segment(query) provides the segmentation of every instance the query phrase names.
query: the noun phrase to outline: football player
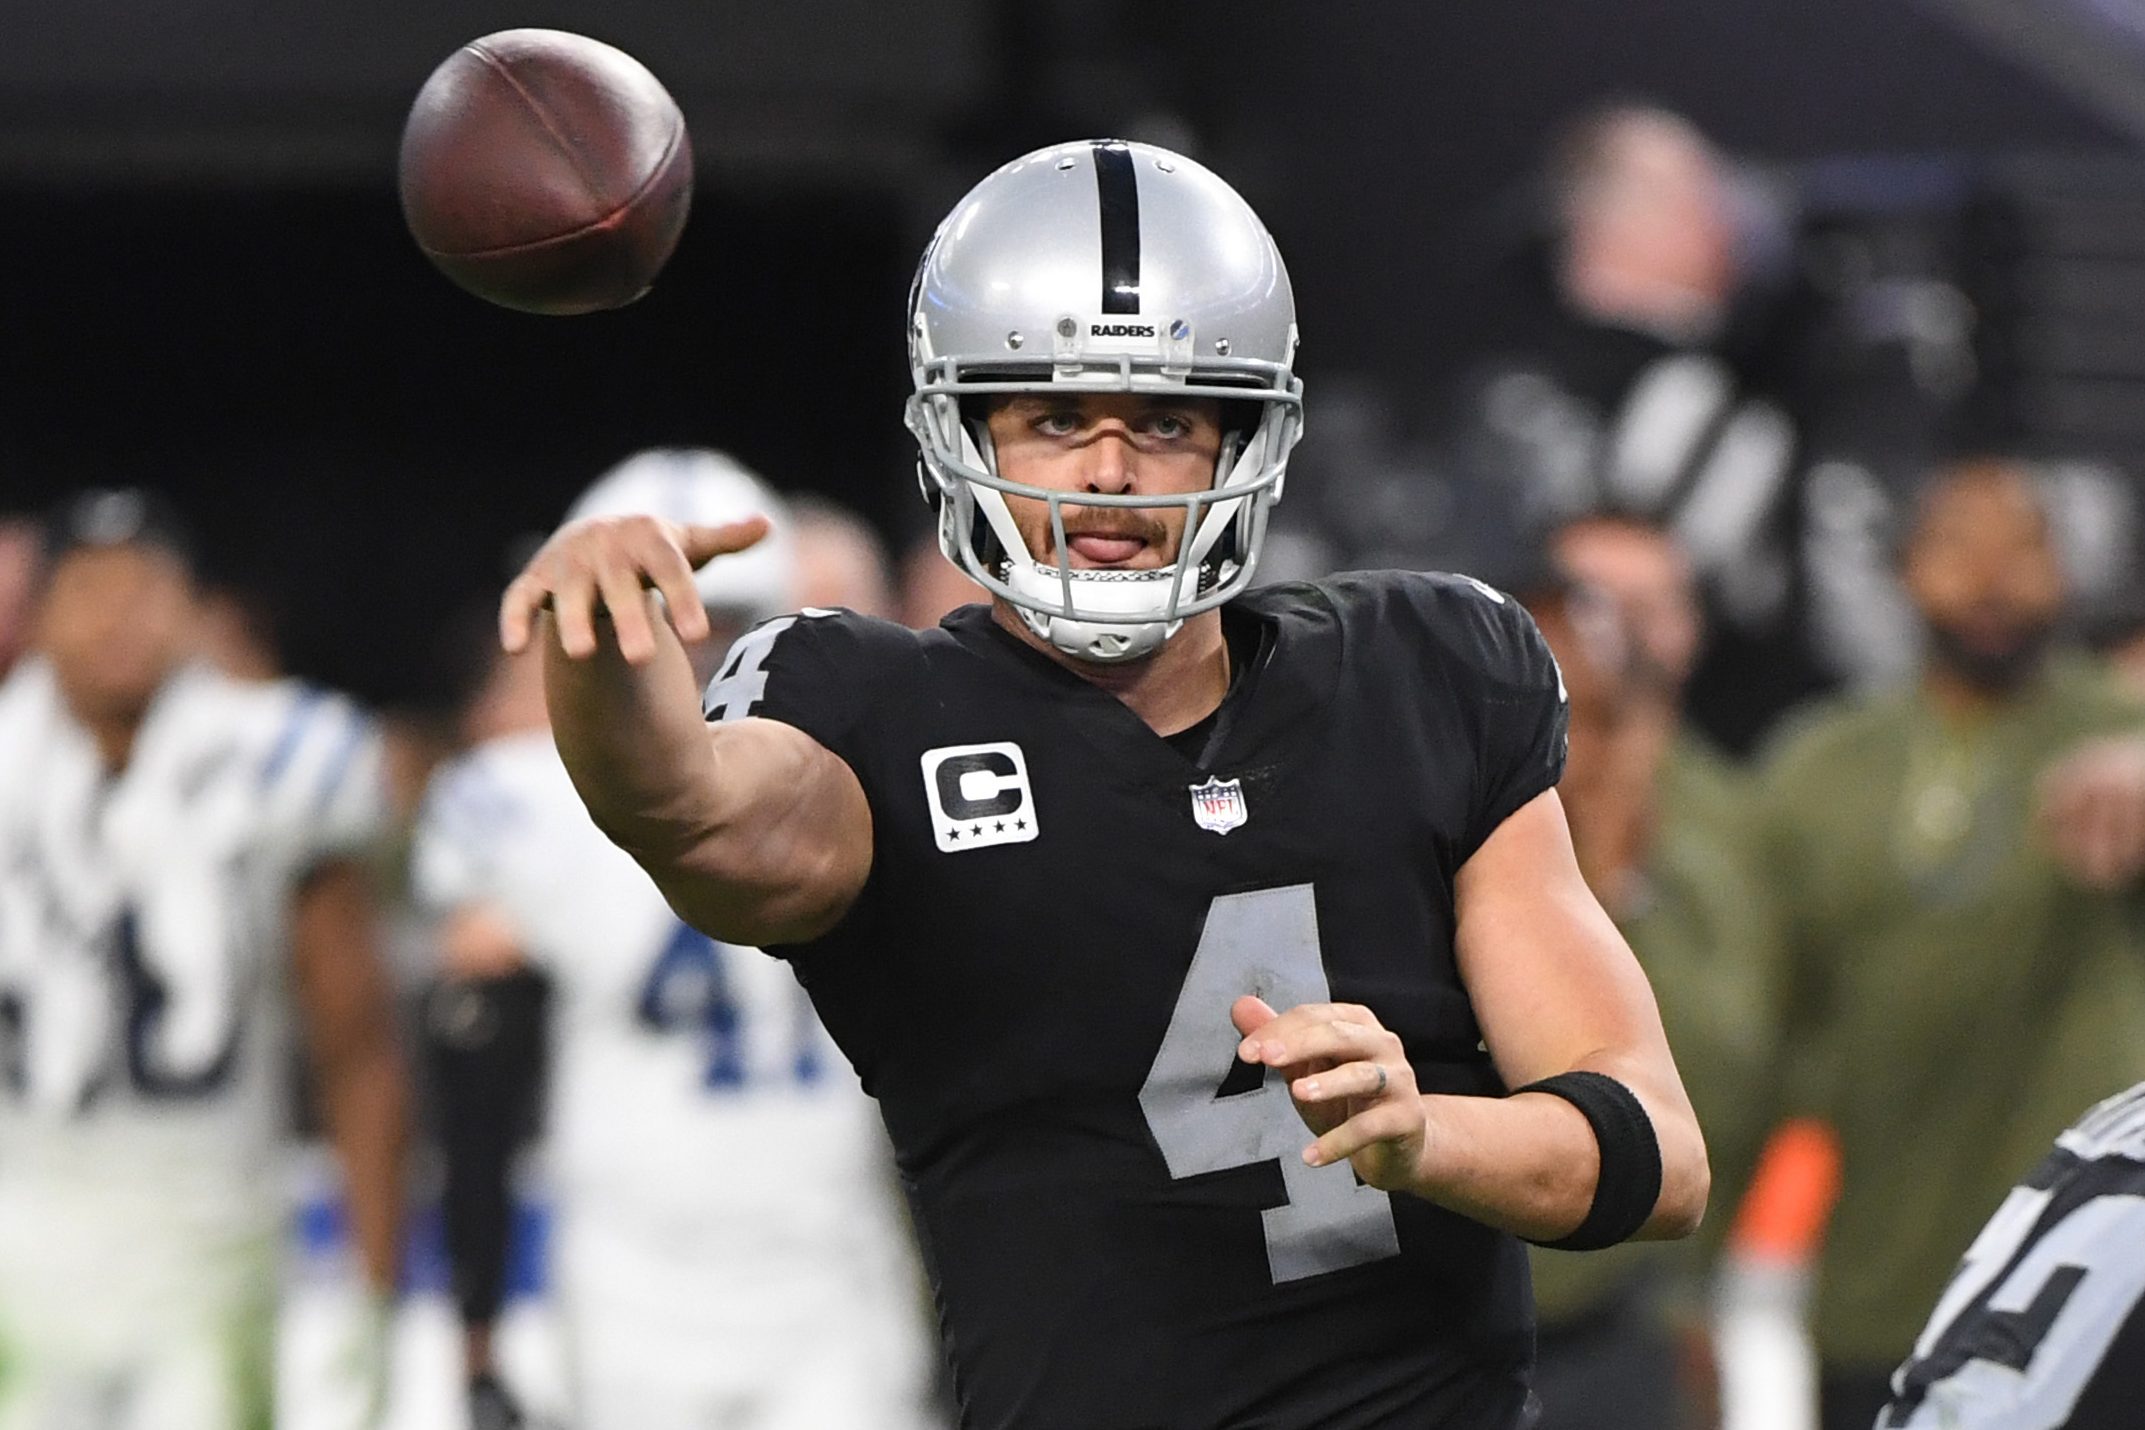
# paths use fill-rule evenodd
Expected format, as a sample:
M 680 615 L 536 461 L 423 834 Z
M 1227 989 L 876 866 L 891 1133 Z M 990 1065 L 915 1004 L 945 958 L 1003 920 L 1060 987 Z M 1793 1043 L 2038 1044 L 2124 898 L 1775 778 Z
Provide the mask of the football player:
M 66 505 L 48 529 L 51 551 L 36 608 L 34 652 L 0 688 L 0 1425 L 10 1430 L 229 1430 L 267 1425 L 277 1250 L 286 1213 L 276 1150 L 285 1128 L 289 1009 L 296 1008 L 345 1180 L 352 1234 L 378 1302 L 363 1331 L 364 1392 L 379 1407 L 385 1302 L 396 1273 L 406 1092 L 364 860 L 384 818 L 379 743 L 372 723 L 345 699 L 292 681 L 239 683 L 191 659 L 195 591 L 183 532 L 157 499 L 138 491 L 95 491 Z
M 1577 1248 L 1688 1232 L 1706 1200 L 1706 1157 L 1642 973 L 1580 876 L 1556 796 L 1567 717 L 1554 661 L 1517 605 L 1469 579 L 1384 572 L 1251 590 L 1267 520 L 1302 420 L 1294 305 L 1277 247 L 1245 201 L 1201 164 L 1143 143 L 1058 145 L 1005 165 L 960 201 L 925 252 L 909 308 L 913 428 L 946 554 L 991 595 L 926 632 L 824 611 L 775 619 L 738 641 L 695 711 L 683 639 L 702 635 L 691 569 L 751 547 L 759 522 L 693 528 L 641 517 L 576 523 L 553 537 L 504 596 L 501 635 L 510 650 L 541 646 L 557 744 L 598 825 L 640 861 L 691 925 L 787 958 L 883 1111 L 933 1273 L 964 1424 L 981 1427 L 1519 1427 L 1529 1415 L 1530 1307 L 1522 1237 Z M 823 1176 L 811 1138 L 774 1132 L 749 1147 L 803 1195 Z
M 1880 1430 L 2125 1430 L 2138 1424 L 2145 1397 L 2145 1083 L 2096 1105 L 2058 1139 L 2051 1153 L 2012 1191 L 1974 1242 L 1907 1361 L 1894 1376 L 1892 1402 L 1876 1421 Z
M 541 972 L 549 984 L 548 1179 L 558 1198 L 551 1252 L 572 1398 L 571 1424 L 589 1430 L 721 1425 L 736 1430 L 905 1425 L 916 1412 L 929 1364 L 920 1301 L 888 1174 L 885 1142 L 869 1105 L 790 972 L 753 951 L 716 942 L 680 922 L 645 874 L 589 821 L 544 719 L 540 662 L 502 657 L 480 702 L 496 732 L 436 775 L 415 849 L 420 895 L 440 912 L 444 955 L 463 983 L 489 981 L 489 1006 L 457 1005 L 447 1019 L 462 1049 L 445 1067 L 465 1082 L 497 1075 L 468 1052 L 479 1028 L 511 1059 L 511 1027 L 534 1003 L 516 970 Z M 758 513 L 778 516 L 772 535 L 744 555 L 708 567 L 687 593 L 715 638 L 698 641 L 694 658 L 711 667 L 729 635 L 791 604 L 799 573 L 786 523 L 770 490 L 730 460 L 706 451 L 654 451 L 628 460 L 583 495 L 571 518 L 644 512 L 682 523 L 712 524 Z M 492 1266 L 457 1268 L 472 1335 L 473 1408 L 504 1423 L 484 1325 L 495 1305 L 503 1238 L 456 1237 L 461 1260 L 488 1254 Z M 450 1159 L 505 1169 L 495 1132 L 512 1119 L 456 1116 L 473 1135 L 449 1139 Z M 505 1204 L 501 1181 L 450 1163 L 450 1195 Z M 758 1149 L 792 1144 L 812 1175 Z M 472 1091 L 449 1085 L 450 1106 Z

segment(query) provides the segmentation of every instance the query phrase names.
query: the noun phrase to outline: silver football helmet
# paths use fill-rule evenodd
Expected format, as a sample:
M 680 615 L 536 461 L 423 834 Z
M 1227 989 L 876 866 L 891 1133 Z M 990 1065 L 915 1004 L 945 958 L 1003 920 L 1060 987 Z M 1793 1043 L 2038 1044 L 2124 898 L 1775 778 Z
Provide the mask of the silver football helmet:
M 925 495 L 938 507 L 940 545 L 949 559 L 1019 610 L 1030 628 L 1061 651 L 1091 661 L 1131 660 L 1152 653 L 1192 614 L 1221 605 L 1248 587 L 1302 422 L 1302 385 L 1292 367 L 1298 338 L 1291 285 L 1279 251 L 1256 214 L 1226 182 L 1190 159 L 1148 144 L 1096 139 L 1054 146 L 1014 160 L 981 182 L 945 218 L 924 254 L 910 297 L 909 340 L 914 391 L 905 416 L 919 444 Z M 1069 389 L 1219 398 L 1257 416 L 1230 426 L 1210 489 L 1183 495 L 1068 493 L 1012 482 L 998 475 L 980 400 L 992 395 Z M 1185 532 L 1175 562 L 1156 571 L 1072 568 L 1062 512 L 1067 506 L 1186 510 Z M 1056 559 L 1044 562 L 1026 547 L 1004 499 L 1008 494 L 1044 502 L 1055 534 Z

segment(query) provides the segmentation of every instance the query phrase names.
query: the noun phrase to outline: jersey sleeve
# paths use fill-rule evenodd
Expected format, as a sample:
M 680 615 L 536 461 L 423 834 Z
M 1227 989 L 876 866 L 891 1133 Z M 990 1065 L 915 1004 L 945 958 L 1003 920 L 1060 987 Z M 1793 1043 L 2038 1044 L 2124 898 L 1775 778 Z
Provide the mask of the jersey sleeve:
M 364 855 L 384 837 L 390 817 L 383 744 L 376 722 L 346 697 L 294 683 L 277 691 L 278 706 L 270 723 L 274 733 L 259 763 L 257 777 L 263 817 L 291 867 L 301 869 L 327 859 Z
M 773 719 L 803 731 L 863 775 L 866 716 L 895 645 L 910 636 L 904 629 L 843 610 L 810 609 L 766 621 L 736 640 L 704 692 L 702 713 L 711 724 L 751 717 Z
M 1412 602 L 1441 651 L 1451 693 L 1472 713 L 1476 738 L 1474 780 L 1460 857 L 1470 857 L 1509 816 L 1560 781 L 1566 762 L 1569 710 L 1561 673 L 1533 618 L 1513 599 L 1472 577 L 1439 575 L 1406 578 Z

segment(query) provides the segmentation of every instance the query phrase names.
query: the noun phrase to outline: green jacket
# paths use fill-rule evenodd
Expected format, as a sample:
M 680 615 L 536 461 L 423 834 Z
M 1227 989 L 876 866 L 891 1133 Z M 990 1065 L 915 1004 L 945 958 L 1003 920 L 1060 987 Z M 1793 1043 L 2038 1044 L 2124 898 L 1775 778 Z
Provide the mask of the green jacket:
M 1764 1090 L 1775 1060 L 1772 1029 L 1777 973 L 1776 926 L 1751 859 L 1748 781 L 1739 769 L 1687 734 L 1672 745 L 1660 773 L 1658 823 L 1646 871 L 1646 893 L 1618 922 L 1655 991 L 1672 1050 L 1707 1139 L 1714 1180 L 1708 1220 L 1698 1236 L 1684 1243 L 1632 1243 L 1596 1253 L 1531 1251 L 1539 1318 L 1547 1325 L 1569 1320 L 1601 1305 L 1613 1291 L 1641 1275 L 1653 1274 L 1686 1289 L 1697 1282 L 1717 1252 L 1760 1150 L 1773 1100 Z
M 1794 1104 L 1831 1122 L 1843 1147 L 1843 1192 L 1820 1259 L 1813 1327 L 1823 1359 L 1873 1369 L 1902 1359 L 1970 1242 L 2016 1178 L 2083 1107 L 2145 1075 L 2145 976 L 2134 897 L 2088 892 L 2062 874 L 2034 822 L 2037 777 L 2082 739 L 2137 727 L 2145 717 L 2091 666 L 2061 663 L 2006 708 L 1974 723 L 1948 719 L 1916 689 L 1818 710 L 1785 736 L 1765 766 L 1762 784 L 1762 856 L 1784 916 L 1784 1020 Z

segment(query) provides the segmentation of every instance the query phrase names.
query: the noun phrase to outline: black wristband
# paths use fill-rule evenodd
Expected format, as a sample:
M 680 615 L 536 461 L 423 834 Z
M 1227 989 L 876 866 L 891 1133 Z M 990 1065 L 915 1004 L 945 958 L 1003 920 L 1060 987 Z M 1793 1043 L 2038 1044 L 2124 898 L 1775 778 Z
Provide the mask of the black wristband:
M 1655 1129 L 1642 1103 L 1624 1084 L 1605 1074 L 1574 1070 L 1515 1089 L 1515 1093 L 1545 1092 L 1568 1101 L 1584 1115 L 1598 1140 L 1600 1169 L 1592 1205 L 1580 1226 L 1562 1240 L 1535 1242 L 1549 1249 L 1579 1251 L 1601 1250 L 1627 1240 L 1650 1219 L 1662 1188 L 1662 1163 Z

